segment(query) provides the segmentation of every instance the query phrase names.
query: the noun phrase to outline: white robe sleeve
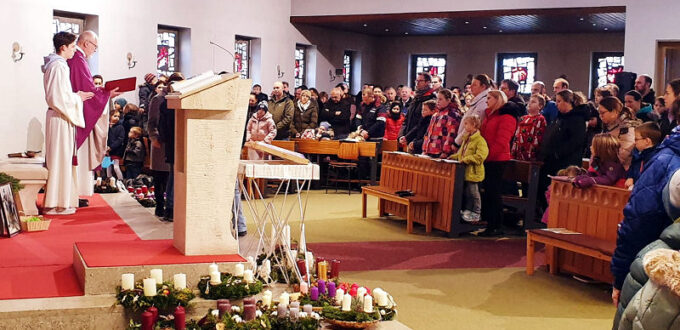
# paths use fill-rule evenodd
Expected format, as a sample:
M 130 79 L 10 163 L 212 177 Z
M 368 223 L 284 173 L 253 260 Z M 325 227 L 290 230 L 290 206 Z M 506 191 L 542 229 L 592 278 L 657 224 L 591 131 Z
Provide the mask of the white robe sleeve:
M 66 63 L 55 63 L 46 70 L 44 78 L 45 92 L 46 101 L 50 109 L 57 111 L 74 125 L 78 127 L 85 127 L 85 122 L 83 112 L 83 101 L 77 93 L 72 92 L 69 69 Z

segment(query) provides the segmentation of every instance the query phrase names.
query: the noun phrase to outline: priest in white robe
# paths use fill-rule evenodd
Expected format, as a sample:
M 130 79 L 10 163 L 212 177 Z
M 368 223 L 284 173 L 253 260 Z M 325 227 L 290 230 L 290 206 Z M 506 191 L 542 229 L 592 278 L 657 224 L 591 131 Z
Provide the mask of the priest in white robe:
M 73 93 L 70 81 L 70 72 L 66 60 L 72 58 L 76 50 L 75 41 L 76 36 L 67 32 L 59 32 L 53 38 L 56 53 L 51 54 L 44 58 L 45 64 L 43 65 L 45 97 L 48 108 L 46 119 L 46 126 L 45 157 L 48 176 L 44 205 L 47 214 L 73 214 L 78 205 L 77 184 L 77 178 L 74 163 L 76 159 L 75 139 L 76 127 L 85 127 L 83 112 L 83 101 L 92 97 L 93 93 L 79 91 Z

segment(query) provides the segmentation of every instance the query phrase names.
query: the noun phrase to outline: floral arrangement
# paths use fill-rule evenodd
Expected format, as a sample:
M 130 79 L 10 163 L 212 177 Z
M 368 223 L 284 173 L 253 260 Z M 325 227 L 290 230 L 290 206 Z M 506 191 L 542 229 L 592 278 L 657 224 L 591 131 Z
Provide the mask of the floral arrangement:
M 257 279 L 252 283 L 246 283 L 242 276 L 235 276 L 228 273 L 221 273 L 221 278 L 222 282 L 216 285 L 210 283 L 210 276 L 205 276 L 201 277 L 198 286 L 199 291 L 202 298 L 215 300 L 218 299 L 240 299 L 244 297 L 251 296 L 260 293 L 263 289 L 263 283 Z
M 154 306 L 160 310 L 166 311 L 179 305 L 185 307 L 189 307 L 189 302 L 196 297 L 191 289 L 175 289 L 173 283 L 169 282 L 164 282 L 157 285 L 157 292 L 155 296 L 145 296 L 142 283 L 138 282 L 133 290 L 123 290 L 118 286 L 117 303 L 121 305 L 126 309 L 132 310 L 134 312 L 141 311 L 149 307 Z
M 286 277 L 290 280 L 290 284 L 294 284 L 299 283 L 298 277 L 294 275 L 294 269 L 284 261 L 286 260 L 282 250 L 281 246 L 277 246 L 275 252 L 280 260 L 283 260 L 286 266 L 281 266 L 277 265 L 273 266 L 271 272 L 270 276 L 273 281 L 277 283 L 286 283 L 285 279 Z M 258 255 L 256 262 L 258 267 L 262 265 L 264 260 L 268 258 L 265 253 Z M 270 260 L 274 260 L 271 257 Z
M 324 318 L 341 321 L 354 322 L 366 322 L 381 321 L 381 316 L 379 311 L 375 310 L 371 313 L 367 313 L 363 311 L 363 305 L 357 297 L 352 300 L 351 311 L 343 311 L 335 307 L 323 307 L 322 314 Z
M 24 188 L 24 185 L 20 184 L 20 180 L 10 175 L 3 172 L 0 172 L 0 185 L 7 184 L 5 183 L 9 183 L 11 184 L 12 192 L 16 194 L 17 193 L 22 189 Z

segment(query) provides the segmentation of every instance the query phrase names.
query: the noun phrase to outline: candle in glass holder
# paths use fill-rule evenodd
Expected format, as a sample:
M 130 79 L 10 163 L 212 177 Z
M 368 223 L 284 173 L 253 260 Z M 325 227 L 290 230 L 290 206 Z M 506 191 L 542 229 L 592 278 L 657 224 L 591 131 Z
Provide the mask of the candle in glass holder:
M 307 274 L 307 271 L 306 264 L 305 260 L 300 259 L 298 260 L 297 261 L 297 266 L 300 272 L 300 275 L 303 276 Z
M 323 280 L 318 280 L 317 285 L 318 286 L 319 294 L 322 295 L 326 294 L 326 282 Z
M 363 302 L 363 308 L 364 312 L 368 313 L 372 313 L 373 311 L 373 300 L 371 296 L 370 295 L 366 295 Z
M 340 261 L 335 259 L 331 261 L 331 273 L 330 277 L 333 278 L 338 278 L 339 276 Z
M 327 261 L 322 261 L 318 263 L 317 268 L 317 276 L 318 278 L 323 280 L 327 280 L 327 276 L 328 272 L 327 273 L 328 268 L 328 264 Z
M 173 314 L 174 316 L 175 329 L 178 330 L 185 330 L 186 328 L 186 314 L 185 309 L 181 306 L 177 306 Z
M 150 311 L 146 311 L 141 314 L 142 322 L 142 330 L 153 330 L 154 324 L 153 315 Z
M 146 296 L 155 296 L 157 292 L 156 280 L 152 278 L 148 278 L 143 280 L 143 284 L 144 294 Z
M 350 311 L 351 306 L 351 302 L 352 298 L 349 294 L 345 294 L 342 299 L 342 311 Z
M 162 269 L 151 269 L 150 272 L 150 277 L 155 279 L 157 284 L 159 284 L 163 283 L 163 274 Z
M 186 289 L 186 274 L 179 273 L 181 274 L 176 274 L 173 276 L 173 280 L 174 288 L 179 290 Z
M 210 284 L 216 285 L 221 283 L 221 273 L 216 271 L 211 273 L 210 274 Z
M 336 291 L 336 287 L 335 282 L 329 282 L 328 285 L 328 295 L 331 297 L 335 297 Z
M 314 287 L 313 285 L 310 290 L 310 299 L 313 301 L 317 301 L 319 296 L 319 291 L 318 287 Z
M 248 269 L 244 271 L 244 276 L 243 274 L 244 282 L 247 283 L 253 283 L 254 281 L 254 275 L 252 270 L 250 269 Z
M 336 300 L 336 304 L 339 305 L 341 304 L 345 293 L 343 289 L 340 288 L 336 290 L 335 298 Z
M 254 319 L 255 319 L 256 309 L 255 305 L 251 304 L 246 304 L 248 305 L 244 305 L 244 315 L 245 321 L 250 321 Z
M 282 304 L 279 304 L 277 307 L 277 314 L 278 318 L 285 318 L 287 313 L 287 306 Z
M 243 276 L 244 274 L 244 265 L 241 263 L 239 263 L 235 265 L 234 277 L 235 276 Z
M 128 273 L 121 275 L 121 289 L 124 290 L 133 290 L 134 288 L 134 274 Z
M 209 273 L 220 271 L 218 270 L 218 266 L 217 264 L 213 262 L 213 263 L 209 265 L 209 270 L 208 274 L 211 274 Z
M 307 294 L 309 290 L 309 287 L 307 283 L 308 282 L 301 282 L 300 285 L 300 293 L 305 294 Z
M 282 305 L 287 306 L 290 302 L 290 298 L 288 293 L 286 292 L 284 292 L 280 295 L 279 300 L 279 304 Z

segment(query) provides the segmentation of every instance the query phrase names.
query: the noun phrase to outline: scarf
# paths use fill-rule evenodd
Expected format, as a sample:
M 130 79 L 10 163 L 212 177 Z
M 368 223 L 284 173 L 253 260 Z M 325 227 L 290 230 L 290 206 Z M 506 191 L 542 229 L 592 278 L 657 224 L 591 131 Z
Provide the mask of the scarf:
M 311 103 L 311 101 L 309 101 L 305 104 L 302 104 L 298 99 L 297 104 L 300 109 L 300 111 L 304 113 L 307 110 Z

